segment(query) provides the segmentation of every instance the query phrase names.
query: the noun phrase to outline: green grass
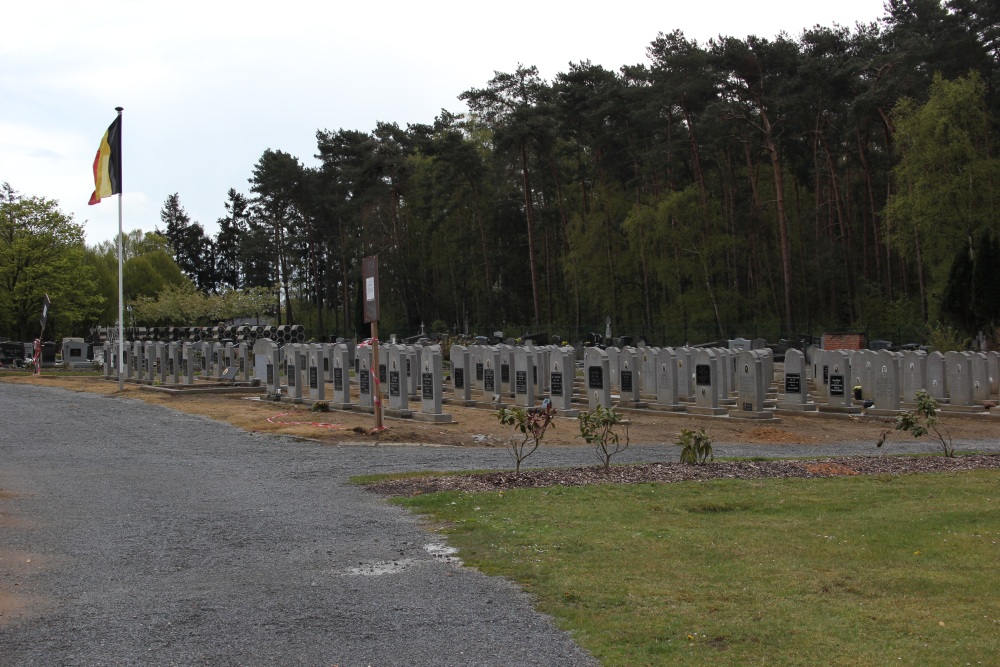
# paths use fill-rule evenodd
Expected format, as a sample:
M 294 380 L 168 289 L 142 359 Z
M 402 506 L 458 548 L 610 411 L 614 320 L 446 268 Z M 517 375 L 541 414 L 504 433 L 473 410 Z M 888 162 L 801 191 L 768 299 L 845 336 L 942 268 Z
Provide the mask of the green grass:
M 489 574 L 511 577 L 536 596 L 539 609 L 550 614 L 605 665 L 998 665 L 1000 657 L 1000 472 L 976 471 L 964 473 L 801 480 L 737 481 L 532 489 L 485 494 L 438 493 L 397 500 L 443 523 L 462 560 Z

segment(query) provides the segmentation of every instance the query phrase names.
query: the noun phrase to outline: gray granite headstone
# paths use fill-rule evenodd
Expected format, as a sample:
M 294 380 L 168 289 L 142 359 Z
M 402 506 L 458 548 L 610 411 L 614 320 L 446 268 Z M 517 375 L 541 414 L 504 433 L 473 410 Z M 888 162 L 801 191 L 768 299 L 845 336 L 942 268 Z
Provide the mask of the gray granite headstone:
M 574 408 L 572 402 L 574 390 L 575 372 L 575 350 L 569 346 L 557 348 L 551 352 L 549 363 L 549 376 L 550 398 L 554 408 L 559 415 L 566 417 L 576 417 L 580 412 Z
M 990 386 L 989 361 L 986 353 L 980 352 L 974 352 L 970 356 L 973 378 L 973 397 L 974 401 L 979 402 L 988 401 L 990 397 Z
M 909 405 L 915 404 L 917 391 L 926 390 L 927 378 L 927 354 L 922 351 L 905 351 L 902 356 L 902 403 Z
M 628 407 L 635 408 L 644 406 L 641 401 L 641 385 L 640 366 L 636 348 L 627 346 L 622 348 L 619 357 L 619 374 L 618 372 L 621 402 L 622 407 Z
M 514 351 L 514 364 L 513 371 L 515 394 L 515 405 L 522 407 L 534 407 L 535 399 L 535 384 L 533 380 L 533 371 L 534 367 L 531 353 L 524 347 L 518 346 Z
M 500 390 L 501 380 L 500 372 L 501 360 L 500 350 L 494 346 L 490 346 L 485 349 L 483 357 L 484 360 L 483 397 L 484 402 L 488 402 L 493 404 L 499 408 L 504 404 L 504 398 Z
M 970 354 L 961 352 L 951 351 L 945 354 L 945 370 L 949 395 L 949 405 L 942 406 L 942 410 L 963 411 L 970 411 L 975 406 L 974 395 L 974 381 Z
M 412 413 L 408 408 L 408 395 L 406 371 L 406 347 L 402 345 L 388 345 L 387 350 L 388 359 L 387 363 L 388 405 L 386 412 L 388 416 L 398 418 L 411 417 Z
M 443 369 L 441 349 L 439 345 L 429 345 L 422 348 L 419 369 L 421 381 L 421 411 L 412 415 L 415 420 L 443 423 L 451 422 L 451 415 L 442 412 L 442 399 L 441 392 L 443 384 Z
M 334 346 L 331 367 L 331 371 L 333 390 L 333 408 L 345 410 L 351 408 L 351 385 L 350 374 L 351 366 L 349 346 L 345 343 L 339 343 Z
M 741 418 L 762 419 L 773 419 L 773 412 L 764 410 L 764 403 L 767 392 L 764 375 L 765 369 L 761 356 L 755 350 L 745 350 L 739 353 L 737 360 L 737 404 L 736 409 L 732 414 Z
M 785 352 L 783 393 L 778 407 L 783 410 L 808 411 L 817 411 L 817 405 L 810 400 L 807 380 L 805 358 L 803 353 L 796 349 L 789 349 Z
M 719 406 L 718 383 L 718 359 L 712 350 L 699 348 L 694 351 L 693 358 L 694 392 L 694 405 L 688 406 L 688 411 L 693 414 L 714 415 L 721 415 L 728 412 Z
M 323 368 L 325 355 L 325 346 L 317 344 L 309 346 L 308 376 L 309 396 L 311 401 L 325 401 L 325 376 L 323 372 Z
M 900 390 L 898 382 L 898 367 L 899 363 L 895 353 L 885 350 L 879 350 L 874 361 L 874 405 L 869 414 L 893 414 L 900 411 Z
M 674 350 L 666 347 L 658 349 L 655 356 L 657 371 L 657 405 L 670 410 L 681 410 L 678 400 L 677 375 L 678 368 Z
M 451 373 L 451 381 L 454 399 L 464 405 L 472 404 L 471 393 L 472 378 L 470 378 L 470 355 L 468 350 L 464 345 L 453 344 L 450 349 Z
M 359 388 L 359 395 L 358 406 L 361 410 L 370 411 L 374 411 L 374 399 L 372 369 L 373 355 L 373 351 L 371 346 L 365 345 L 356 347 L 355 355 L 357 374 L 357 380 Z
M 933 351 L 927 355 L 925 363 L 926 383 L 926 389 L 930 397 L 934 399 L 940 404 L 948 400 L 945 366 L 945 358 L 944 354 L 938 351 Z
M 591 347 L 585 349 L 584 360 L 584 384 L 588 400 L 589 409 L 593 411 L 599 406 L 607 408 L 611 407 L 610 364 L 606 351 L 598 348 Z

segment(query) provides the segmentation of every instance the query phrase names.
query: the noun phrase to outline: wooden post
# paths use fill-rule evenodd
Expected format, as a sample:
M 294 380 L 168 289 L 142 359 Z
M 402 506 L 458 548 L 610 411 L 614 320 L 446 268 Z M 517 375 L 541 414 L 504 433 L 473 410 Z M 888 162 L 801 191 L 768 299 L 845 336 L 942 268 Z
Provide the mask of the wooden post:
M 381 430 L 383 427 L 383 417 L 381 401 L 381 394 L 379 370 L 379 341 L 378 336 L 377 321 L 372 321 L 371 325 L 373 356 L 372 366 L 368 371 L 374 374 L 372 385 L 374 389 L 375 430 Z

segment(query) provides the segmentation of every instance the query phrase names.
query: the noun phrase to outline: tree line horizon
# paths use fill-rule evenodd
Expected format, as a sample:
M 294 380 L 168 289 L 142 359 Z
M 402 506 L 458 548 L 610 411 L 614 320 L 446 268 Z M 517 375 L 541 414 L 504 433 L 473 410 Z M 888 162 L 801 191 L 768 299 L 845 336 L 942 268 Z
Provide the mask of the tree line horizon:
M 178 192 L 168 197 L 161 211 L 166 252 L 199 292 L 211 294 L 254 288 L 277 290 L 272 313 L 285 323 L 303 323 L 312 335 L 365 335 L 361 315 L 361 257 L 379 255 L 383 331 L 411 335 L 423 325 L 483 333 L 507 327 L 568 332 L 602 331 L 609 316 L 617 331 L 672 343 L 694 331 L 721 337 L 759 330 L 808 333 L 817 327 L 910 330 L 916 338 L 939 326 L 967 335 L 981 329 L 992 335 L 1000 321 L 1000 236 L 994 192 L 998 169 L 995 135 L 1000 123 L 1000 7 L 987 0 L 887 0 L 884 17 L 870 24 L 807 28 L 796 37 L 720 36 L 701 44 L 677 30 L 658 34 L 647 47 L 647 62 L 609 70 L 584 59 L 546 82 L 534 66 L 519 65 L 459 94 L 465 111 L 442 110 L 432 123 L 377 123 L 373 131 L 318 129 L 315 168 L 279 149 L 266 149 L 251 171 L 248 194 L 231 187 L 214 237 L 186 215 Z

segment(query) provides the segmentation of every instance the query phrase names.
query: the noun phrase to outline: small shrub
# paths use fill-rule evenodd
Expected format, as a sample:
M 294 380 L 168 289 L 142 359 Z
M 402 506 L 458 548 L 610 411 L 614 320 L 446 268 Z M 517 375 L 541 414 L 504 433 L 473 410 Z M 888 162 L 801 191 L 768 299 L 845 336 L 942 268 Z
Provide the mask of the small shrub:
M 689 429 L 682 429 L 676 445 L 681 446 L 680 462 L 690 464 L 702 464 L 714 460 L 714 456 L 711 437 L 707 435 L 704 428 L 700 428 L 696 431 Z
M 597 455 L 601 460 L 605 471 L 609 469 L 612 457 L 628 448 L 629 442 L 629 422 L 613 408 L 599 406 L 592 412 L 584 412 L 579 415 L 579 421 L 580 435 L 588 444 L 595 445 Z
M 318 401 L 312 404 L 311 411 L 314 412 L 330 412 L 329 403 L 325 401 Z
M 895 433 L 908 432 L 915 438 L 919 438 L 925 435 L 929 435 L 941 446 L 944 457 L 955 457 L 955 449 L 950 433 L 937 416 L 937 402 L 924 390 L 919 390 L 916 395 L 917 402 L 916 411 L 904 411 L 896 417 L 894 429 Z M 886 443 L 888 436 L 894 431 L 884 430 L 875 446 L 881 448 Z
M 554 426 L 553 422 L 556 412 L 550 401 L 544 400 L 541 410 L 529 411 L 521 407 L 502 408 L 496 413 L 501 424 L 513 427 L 514 433 L 508 440 L 507 445 L 515 459 L 516 464 L 515 475 L 519 475 L 520 466 L 523 460 L 536 451 L 547 429 Z

